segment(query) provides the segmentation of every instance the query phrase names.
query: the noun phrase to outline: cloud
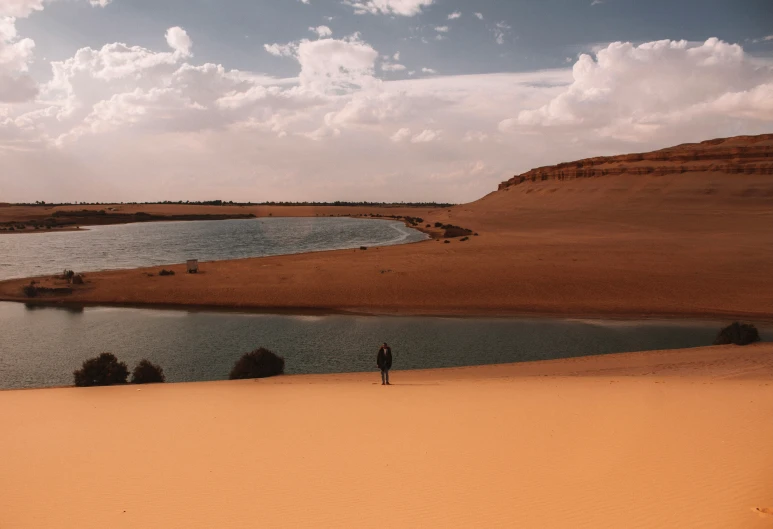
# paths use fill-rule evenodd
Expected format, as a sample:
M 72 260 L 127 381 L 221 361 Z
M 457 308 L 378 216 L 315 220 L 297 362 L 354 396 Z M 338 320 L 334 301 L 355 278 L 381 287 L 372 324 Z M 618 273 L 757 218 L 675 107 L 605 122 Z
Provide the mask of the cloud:
M 592 6 L 599 5 L 603 3 L 603 0 L 592 0 L 592 1 L 590 5 Z
M 35 45 L 34 41 L 28 38 L 22 39 L 17 36 L 14 17 L 0 17 L 0 103 L 20 102 L 29 100 L 35 97 L 38 91 L 37 85 L 28 73 L 28 66 L 33 57 Z
M 475 12 L 474 14 L 479 20 L 483 20 L 483 14 L 479 12 Z
M 375 49 L 360 39 L 358 35 L 343 39 L 323 39 L 315 41 L 301 41 L 297 48 L 296 57 L 301 66 L 299 78 L 302 84 L 323 92 L 339 90 L 347 90 L 357 87 L 363 87 L 374 82 L 374 67 L 378 54 Z
M 701 126 L 714 127 L 723 122 L 731 131 L 731 124 L 755 122 L 769 127 L 773 116 L 773 64 L 756 61 L 746 56 L 741 46 L 712 38 L 699 45 L 693 45 L 685 41 L 664 40 L 636 45 L 629 43 L 616 42 L 597 52 L 595 57 L 585 54 L 581 55 L 572 70 L 573 82 L 548 102 L 538 108 L 521 110 L 516 117 L 501 122 L 500 129 L 507 131 L 541 130 L 572 131 L 581 130 L 598 136 L 622 138 L 632 141 L 644 141 L 688 131 L 698 132 Z
M 483 142 L 488 139 L 489 135 L 481 131 L 467 131 L 464 136 L 462 140 L 464 142 Z
M 279 57 L 288 56 L 293 56 L 295 52 L 296 46 L 291 43 L 282 45 L 275 43 L 271 44 L 264 44 L 264 48 L 269 54 Z
M 168 43 L 157 50 L 122 42 L 82 48 L 63 60 L 51 62 L 51 77 L 41 84 L 38 95 L 0 104 L 0 186 L 4 200 L 153 200 L 206 199 L 214 195 L 252 200 L 472 200 L 492 190 L 504 177 L 538 166 L 595 155 L 635 152 L 714 137 L 769 132 L 773 117 L 773 61 L 749 56 L 738 46 L 713 39 L 701 44 L 667 41 L 639 44 L 615 43 L 578 59 L 573 67 L 534 72 L 444 76 L 427 67 L 418 78 L 390 80 L 389 65 L 399 65 L 400 54 L 378 50 L 359 35 L 265 45 L 296 71 L 288 78 L 275 78 L 255 72 L 230 70 L 219 64 L 194 62 L 191 37 L 170 28 Z M 20 78 L 30 58 L 17 52 L 2 54 L 5 70 Z M 8 22 L 2 28 L 4 51 L 24 40 Z
M 437 26 L 433 29 L 435 29 L 435 31 L 444 33 L 449 31 L 449 27 L 447 26 Z
M 29 16 L 34 12 L 43 10 L 46 3 L 51 3 L 58 0 L 0 0 L 0 17 L 6 17 L 25 18 Z M 95 7 L 104 7 L 111 3 L 112 0 L 89 0 L 90 4 Z
M 327 26 L 321 25 L 316 27 L 309 27 L 309 31 L 316 33 L 320 38 L 329 37 L 332 35 L 332 30 Z
M 500 45 L 504 44 L 506 36 L 512 28 L 504 21 L 496 22 L 493 32 L 495 36 L 495 41 Z
M 407 16 L 415 16 L 422 12 L 422 9 L 433 4 L 435 0 L 343 0 L 344 4 L 353 7 L 356 14 L 381 14 Z
M 448 20 L 451 20 L 460 18 L 462 15 L 462 13 L 458 11 L 455 11 L 448 15 Z
M 410 128 L 401 128 L 391 136 L 390 139 L 393 142 L 402 142 L 410 138 L 412 134 Z
M 402 71 L 406 69 L 404 65 L 397 63 L 383 62 L 381 65 L 381 70 L 386 71 Z
M 178 53 L 184 56 L 190 56 L 190 49 L 192 45 L 192 41 L 185 30 L 179 27 L 172 27 L 167 30 L 165 37 L 169 46 Z
M 427 143 L 435 141 L 439 139 L 441 131 L 427 129 L 422 131 L 422 132 L 411 137 L 411 143 Z

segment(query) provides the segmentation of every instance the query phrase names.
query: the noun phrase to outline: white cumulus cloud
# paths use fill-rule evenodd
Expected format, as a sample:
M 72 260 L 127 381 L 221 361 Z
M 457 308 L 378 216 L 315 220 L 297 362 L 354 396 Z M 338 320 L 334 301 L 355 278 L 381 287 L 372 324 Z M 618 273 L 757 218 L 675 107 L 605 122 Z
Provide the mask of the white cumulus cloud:
M 168 29 L 165 36 L 168 45 L 174 50 L 184 56 L 190 55 L 190 49 L 192 45 L 192 41 L 185 30 L 176 26 Z
M 421 132 L 415 135 L 410 139 L 411 143 L 427 143 L 432 142 L 439 139 L 441 131 L 437 130 L 426 129 Z
M 613 43 L 597 52 L 595 57 L 585 54 L 580 56 L 572 70 L 573 82 L 543 106 L 520 111 L 515 118 L 505 120 L 499 125 L 502 130 L 518 130 L 540 128 L 593 131 L 600 135 L 619 137 L 639 141 L 675 132 L 675 127 L 684 130 L 698 130 L 702 123 L 732 123 L 738 120 L 753 121 L 769 125 L 773 120 L 773 98 L 768 97 L 773 91 L 773 66 L 769 63 L 758 62 L 746 56 L 741 46 L 712 38 L 699 45 L 693 45 L 685 41 L 664 40 L 637 45 L 619 42 Z
M 327 26 L 321 25 L 316 27 L 309 27 L 309 31 L 316 33 L 320 38 L 329 37 L 332 35 L 332 30 Z
M 407 16 L 414 16 L 422 12 L 422 9 L 433 4 L 435 0 L 344 0 L 343 3 L 354 8 L 355 14 L 381 14 Z

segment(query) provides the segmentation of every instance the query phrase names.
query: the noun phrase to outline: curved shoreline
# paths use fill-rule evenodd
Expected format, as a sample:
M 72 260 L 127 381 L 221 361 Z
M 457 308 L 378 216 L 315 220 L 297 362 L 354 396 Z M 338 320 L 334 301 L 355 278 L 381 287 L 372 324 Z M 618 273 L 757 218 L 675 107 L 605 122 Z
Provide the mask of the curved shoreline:
M 186 304 L 162 303 L 83 302 L 63 300 L 52 300 L 29 298 L 7 298 L 0 295 L 0 303 L 18 303 L 42 309 L 49 308 L 54 309 L 117 308 L 155 310 L 182 311 L 195 313 L 206 312 L 217 313 L 281 315 L 294 316 L 325 316 L 332 315 L 370 317 L 425 317 L 471 319 L 549 319 L 632 322 L 649 322 L 690 321 L 712 323 L 720 323 L 732 320 L 741 320 L 764 324 L 773 324 L 773 313 L 729 312 L 714 311 L 700 312 L 627 312 L 623 311 L 607 312 L 586 311 L 582 312 L 544 311 L 535 311 L 517 307 L 506 311 L 494 311 L 487 309 L 469 309 L 453 312 L 440 309 L 432 311 L 403 309 L 385 310 L 378 311 L 371 308 L 346 308 L 299 306 L 295 307 L 279 306 L 244 305 L 240 306 L 187 303 Z

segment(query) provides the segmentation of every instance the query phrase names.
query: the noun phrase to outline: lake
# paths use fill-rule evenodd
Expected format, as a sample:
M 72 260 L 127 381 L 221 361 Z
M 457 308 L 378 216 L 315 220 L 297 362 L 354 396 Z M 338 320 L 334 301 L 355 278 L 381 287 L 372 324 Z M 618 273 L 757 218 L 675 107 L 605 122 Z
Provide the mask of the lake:
M 428 238 L 425 234 L 407 227 L 400 221 L 346 218 L 262 218 L 241 220 L 154 222 L 104 226 L 91 226 L 81 231 L 0 235 L 0 280 L 60 273 L 66 268 L 81 272 L 113 269 L 122 269 L 181 263 L 189 259 L 204 261 L 221 260 L 350 248 L 365 246 L 383 246 L 416 242 Z
M 286 358 L 286 373 L 325 373 L 375 370 L 375 355 L 380 344 L 386 340 L 393 348 L 396 369 L 433 368 L 563 358 L 581 355 L 710 345 L 724 322 L 588 321 L 561 319 L 399 317 L 333 315 L 301 316 L 222 312 L 120 308 L 52 308 L 0 302 L 0 388 L 26 388 L 72 384 L 72 373 L 86 359 L 107 351 L 115 354 L 131 368 L 143 357 L 163 366 L 169 382 L 224 380 L 240 355 L 263 345 Z M 761 328 L 762 340 L 773 340 L 773 329 Z

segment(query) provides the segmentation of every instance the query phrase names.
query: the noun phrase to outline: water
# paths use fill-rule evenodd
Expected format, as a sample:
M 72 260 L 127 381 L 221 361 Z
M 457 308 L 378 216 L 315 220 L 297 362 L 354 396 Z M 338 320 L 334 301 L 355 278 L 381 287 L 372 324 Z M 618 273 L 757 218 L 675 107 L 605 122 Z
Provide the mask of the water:
M 261 218 L 244 220 L 159 222 L 90 227 L 85 231 L 20 234 L 8 234 L 0 236 L 0 280 L 60 273 L 66 268 L 81 272 L 111 269 L 121 269 L 180 263 L 193 258 L 205 261 L 309 252 L 316 251 L 409 243 L 425 239 L 425 234 L 407 227 L 401 222 L 395 221 L 343 218 Z
M 40 387 L 72 384 L 72 373 L 86 359 L 107 351 L 115 354 L 131 368 L 144 357 L 163 366 L 169 382 L 225 379 L 234 363 L 241 354 L 261 346 L 269 348 L 286 358 L 286 373 L 324 373 L 374 370 L 377 347 L 386 340 L 393 348 L 396 369 L 433 368 L 560 358 L 592 354 L 710 345 L 722 324 L 706 322 L 625 322 L 530 319 L 508 319 L 350 316 L 342 315 L 298 316 L 195 311 L 116 308 L 93 308 L 75 309 L 26 307 L 22 304 L 0 303 L 0 388 Z M 773 329 L 761 329 L 762 339 L 773 340 Z

